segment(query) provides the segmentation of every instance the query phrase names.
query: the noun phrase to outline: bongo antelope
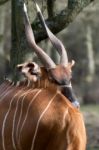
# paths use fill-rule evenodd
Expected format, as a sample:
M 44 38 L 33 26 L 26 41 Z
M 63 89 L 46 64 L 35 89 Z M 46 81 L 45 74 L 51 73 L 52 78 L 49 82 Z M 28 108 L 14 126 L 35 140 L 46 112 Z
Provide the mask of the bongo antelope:
M 0 150 L 59 150 L 86 150 L 86 133 L 84 124 L 83 117 L 79 110 L 72 105 L 68 98 L 66 98 L 59 89 L 59 85 L 68 85 L 70 81 L 71 75 L 71 69 L 72 65 L 69 66 L 68 60 L 65 60 L 63 55 L 61 55 L 61 61 L 60 65 L 56 66 L 49 56 L 39 47 L 37 45 L 35 41 L 33 33 L 28 18 L 25 3 L 24 5 L 23 12 L 24 18 L 24 22 L 27 40 L 29 44 L 34 49 L 37 54 L 41 59 L 45 67 L 40 68 L 33 63 L 27 64 L 28 66 L 23 71 L 23 65 L 19 65 L 18 68 L 26 74 L 28 79 L 30 76 L 27 72 L 31 74 L 30 81 L 32 80 L 36 83 L 34 88 L 28 84 L 24 81 L 19 84 L 15 85 L 9 81 L 5 81 L 0 87 Z M 41 83 L 38 82 L 40 77 L 44 77 L 44 83 L 42 78 Z M 61 54 L 63 54 L 63 50 L 61 48 Z M 34 70 L 29 70 L 32 66 Z M 45 82 L 45 77 L 46 79 L 47 82 Z M 61 75 L 60 72 L 60 68 L 61 70 Z

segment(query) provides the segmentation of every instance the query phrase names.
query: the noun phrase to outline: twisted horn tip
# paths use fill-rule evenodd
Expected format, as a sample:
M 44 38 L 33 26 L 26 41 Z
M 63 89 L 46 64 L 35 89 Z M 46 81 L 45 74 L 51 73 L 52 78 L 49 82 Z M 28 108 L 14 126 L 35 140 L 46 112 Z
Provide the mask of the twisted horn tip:
M 35 2 L 36 7 L 38 12 L 42 12 L 41 11 L 38 4 Z
M 27 8 L 25 2 L 24 3 L 24 12 L 28 13 L 27 12 Z

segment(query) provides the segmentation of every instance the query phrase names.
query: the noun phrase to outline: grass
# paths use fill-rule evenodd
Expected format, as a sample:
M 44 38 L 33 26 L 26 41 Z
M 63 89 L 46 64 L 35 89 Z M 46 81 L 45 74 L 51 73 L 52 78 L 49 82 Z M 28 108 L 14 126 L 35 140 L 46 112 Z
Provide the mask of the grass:
M 90 104 L 88 105 L 82 105 L 81 107 L 81 111 L 83 112 L 87 112 L 85 111 L 90 112 L 94 112 L 99 113 L 99 103 L 98 105 L 94 105 Z
M 87 150 L 99 150 L 99 148 L 87 148 Z
M 87 136 L 88 139 L 87 148 L 86 150 L 99 150 L 99 144 L 98 139 L 99 141 L 99 135 L 98 137 L 99 133 L 99 105 L 93 105 L 89 104 L 91 105 L 85 105 L 81 106 L 81 110 L 84 115 L 85 123 L 86 124 Z

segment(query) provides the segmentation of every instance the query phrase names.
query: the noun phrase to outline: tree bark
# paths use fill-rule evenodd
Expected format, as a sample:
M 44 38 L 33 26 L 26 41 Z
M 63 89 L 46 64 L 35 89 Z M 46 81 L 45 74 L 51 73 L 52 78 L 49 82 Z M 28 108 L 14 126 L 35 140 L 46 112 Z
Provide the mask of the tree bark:
M 1 82 L 2 81 L 5 74 L 5 60 L 4 55 L 5 55 L 3 50 L 4 44 L 4 30 L 5 16 L 5 8 L 3 5 L 0 9 L 0 22 L 1 20 L 0 25 L 0 84 Z
M 55 16 L 55 1 L 57 0 L 47 0 L 47 8 L 48 18 L 51 18 Z
M 23 23 L 23 14 L 22 16 L 23 11 L 22 13 L 23 6 L 22 2 L 19 0 L 12 0 L 12 32 L 11 30 L 12 36 L 12 46 L 10 56 L 11 60 L 10 58 L 10 62 L 12 70 L 13 79 L 15 82 L 18 78 L 18 76 L 16 70 L 16 65 L 21 63 L 24 62 L 25 55 L 27 54 L 28 50 L 29 50 L 28 45 L 26 41 L 24 28 Z
M 0 12 L 0 21 L 1 19 L 0 28 L 0 54 L 3 55 L 3 49 L 4 43 L 3 38 L 4 34 L 3 36 L 4 32 L 4 28 L 5 14 L 5 7 L 1 7 Z

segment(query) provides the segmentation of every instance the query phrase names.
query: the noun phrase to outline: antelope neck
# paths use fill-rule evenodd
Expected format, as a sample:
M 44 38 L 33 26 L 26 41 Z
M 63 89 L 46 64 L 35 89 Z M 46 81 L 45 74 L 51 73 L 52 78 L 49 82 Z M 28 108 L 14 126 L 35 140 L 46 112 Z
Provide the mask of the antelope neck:
M 78 108 L 80 107 L 78 100 L 77 102 L 77 97 L 76 97 L 72 88 L 71 84 L 67 85 L 59 86 L 61 87 L 61 91 L 64 96 L 68 98 L 73 105 Z

